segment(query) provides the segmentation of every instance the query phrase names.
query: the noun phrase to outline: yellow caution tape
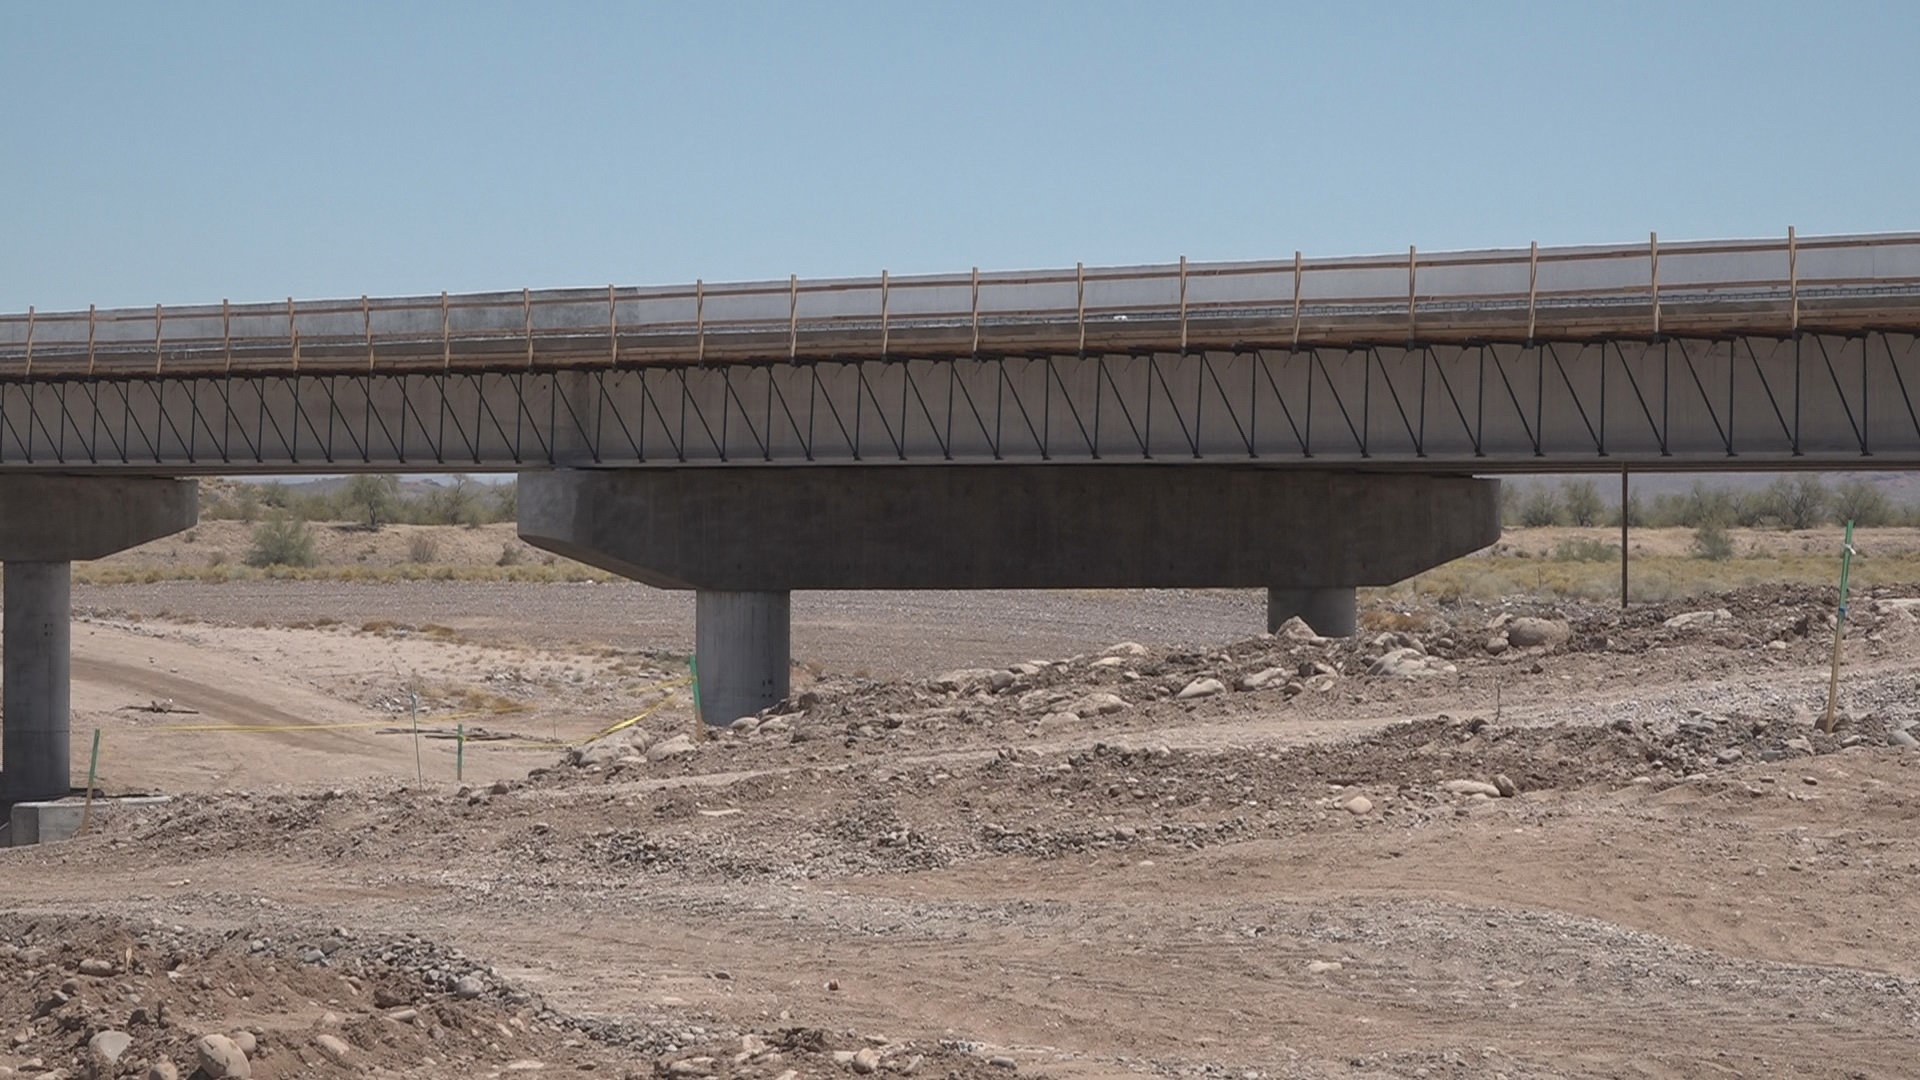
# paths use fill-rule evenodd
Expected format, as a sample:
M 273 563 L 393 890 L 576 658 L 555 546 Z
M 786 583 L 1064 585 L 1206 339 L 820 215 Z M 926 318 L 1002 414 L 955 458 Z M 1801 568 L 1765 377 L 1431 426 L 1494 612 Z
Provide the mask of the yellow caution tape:
M 635 716 L 615 723 L 600 732 L 587 741 L 595 741 L 630 727 L 645 719 L 675 699 L 678 695 L 674 693 L 670 693 Z M 681 680 L 683 686 L 687 680 Z

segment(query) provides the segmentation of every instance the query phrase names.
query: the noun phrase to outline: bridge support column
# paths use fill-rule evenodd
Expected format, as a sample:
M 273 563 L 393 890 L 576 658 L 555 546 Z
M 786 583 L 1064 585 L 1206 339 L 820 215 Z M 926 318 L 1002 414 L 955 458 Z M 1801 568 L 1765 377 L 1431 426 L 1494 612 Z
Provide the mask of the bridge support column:
M 724 725 L 772 706 L 788 697 L 790 682 L 790 594 L 782 591 L 741 591 L 701 589 L 696 592 L 696 655 L 701 711 L 707 724 Z
M 198 516 L 197 482 L 165 479 L 0 475 L 0 608 L 0 776 L 0 803 L 60 798 L 71 791 L 70 692 L 70 562 L 94 559 L 193 526 Z
M 1025 589 L 1268 588 L 1273 615 L 1300 614 L 1322 635 L 1353 633 L 1355 587 L 1392 584 L 1499 539 L 1498 482 L 1463 476 L 1312 471 L 1219 464 L 749 466 L 522 472 L 518 492 L 520 537 L 532 545 L 662 588 L 696 590 L 698 665 L 706 719 L 722 725 L 787 695 L 789 592 L 813 589 Z
M 1267 628 L 1270 633 L 1278 630 L 1288 619 L 1297 616 L 1319 635 L 1325 637 L 1351 637 L 1357 632 L 1357 589 L 1350 587 L 1305 589 L 1269 587 Z
M 69 674 L 70 654 L 70 563 L 9 560 L 3 566 L 4 637 L 0 639 L 0 711 L 0 765 L 4 765 L 5 797 L 23 799 L 58 798 L 70 790 Z

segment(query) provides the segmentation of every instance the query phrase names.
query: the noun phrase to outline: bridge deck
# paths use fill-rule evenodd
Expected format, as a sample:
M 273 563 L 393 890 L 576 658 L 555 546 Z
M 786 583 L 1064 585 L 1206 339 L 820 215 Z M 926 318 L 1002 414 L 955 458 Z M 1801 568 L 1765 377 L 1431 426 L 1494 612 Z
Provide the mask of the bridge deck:
M 1198 263 L 997 273 L 590 289 L 78 311 L 0 314 L 0 382 L 96 378 L 182 378 L 228 375 L 463 373 L 803 361 L 1160 353 L 1253 348 L 1267 349 L 1781 336 L 1802 332 L 1913 331 L 1920 326 L 1920 233 L 1798 238 L 1520 249 L 1238 263 Z

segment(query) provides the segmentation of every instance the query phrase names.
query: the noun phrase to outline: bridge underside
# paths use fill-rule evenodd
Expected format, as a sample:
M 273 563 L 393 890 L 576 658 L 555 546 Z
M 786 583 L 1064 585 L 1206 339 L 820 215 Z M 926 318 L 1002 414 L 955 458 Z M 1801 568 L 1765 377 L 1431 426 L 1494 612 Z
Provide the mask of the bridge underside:
M 541 467 L 831 463 L 1249 461 L 1278 466 L 1498 472 L 1618 467 L 1753 468 L 1920 465 L 1920 354 L 1910 333 L 1396 347 L 1214 350 L 1208 352 L 585 368 L 567 371 L 252 375 L 224 378 L 0 381 L 0 470 L 99 468 L 153 473 L 335 471 L 429 467 L 486 471 Z
M 1390 584 L 1493 543 L 1500 535 L 1497 481 L 1451 476 L 1268 470 L 1243 466 L 1020 466 L 695 470 L 529 471 L 519 479 L 520 536 L 531 544 L 656 586 L 697 591 L 698 661 L 706 719 L 719 724 L 774 705 L 787 694 L 787 595 L 795 589 L 961 589 L 1269 587 L 1275 622 L 1297 613 L 1325 634 L 1352 633 L 1354 587 Z

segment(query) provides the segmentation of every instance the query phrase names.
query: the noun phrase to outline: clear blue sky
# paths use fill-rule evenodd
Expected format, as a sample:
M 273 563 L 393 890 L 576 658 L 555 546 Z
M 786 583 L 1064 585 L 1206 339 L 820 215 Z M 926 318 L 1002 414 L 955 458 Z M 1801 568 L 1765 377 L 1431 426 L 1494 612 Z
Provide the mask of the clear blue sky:
M 20 3 L 0 5 L 0 310 L 559 286 L 993 268 L 1320 254 L 1635 239 L 1656 228 L 1664 238 L 1920 229 L 1920 4 L 1902 3 L 1102 3 L 968 1 L 964 3 Z

